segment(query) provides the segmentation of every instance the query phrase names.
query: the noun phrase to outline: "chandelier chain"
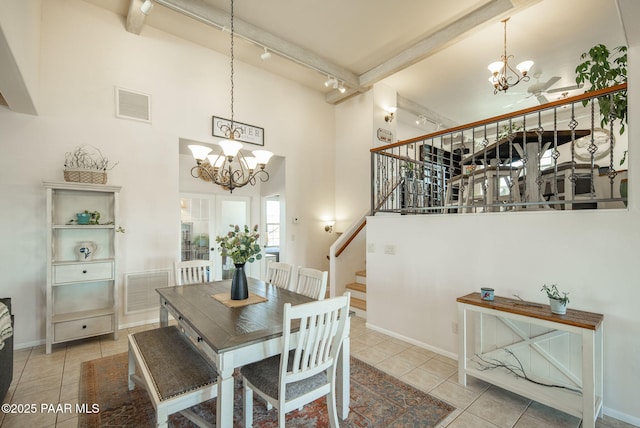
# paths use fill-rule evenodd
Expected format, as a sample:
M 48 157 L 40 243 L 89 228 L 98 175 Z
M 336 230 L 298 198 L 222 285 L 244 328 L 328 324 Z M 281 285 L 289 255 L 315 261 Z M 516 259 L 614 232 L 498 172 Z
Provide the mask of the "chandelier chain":
M 234 2 L 235 1 L 231 0 L 230 19 L 230 28 L 231 32 L 230 41 L 230 88 L 231 110 L 231 135 L 233 135 L 233 130 L 235 129 L 234 122 Z

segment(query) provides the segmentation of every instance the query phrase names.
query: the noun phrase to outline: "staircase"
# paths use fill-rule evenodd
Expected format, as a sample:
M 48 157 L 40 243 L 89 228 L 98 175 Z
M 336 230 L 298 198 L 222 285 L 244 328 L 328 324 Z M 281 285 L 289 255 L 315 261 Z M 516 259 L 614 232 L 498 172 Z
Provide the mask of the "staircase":
M 361 317 L 366 319 L 366 270 L 362 270 L 355 273 L 356 282 L 351 283 L 346 285 L 347 291 L 351 292 L 351 309 L 356 312 L 356 316 Z

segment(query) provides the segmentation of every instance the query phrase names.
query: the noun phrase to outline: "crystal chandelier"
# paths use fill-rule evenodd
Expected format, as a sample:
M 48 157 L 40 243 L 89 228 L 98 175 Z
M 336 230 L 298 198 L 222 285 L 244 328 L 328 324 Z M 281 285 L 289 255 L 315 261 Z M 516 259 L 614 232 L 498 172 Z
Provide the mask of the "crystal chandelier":
M 492 63 L 487 67 L 492 74 L 488 81 L 494 86 L 494 94 L 496 94 L 500 91 L 506 91 L 511 87 L 516 85 L 521 81 L 529 81 L 528 73 L 534 63 L 533 61 L 523 61 L 516 66 L 517 71 L 515 70 L 509 65 L 508 60 L 514 57 L 511 55 L 507 55 L 507 45 L 506 38 L 507 32 L 506 28 L 509 18 L 500 21 L 504 23 L 504 53 L 501 60 Z
M 241 138 L 242 130 L 234 121 L 234 2 L 231 0 L 230 21 L 231 36 L 230 47 L 231 116 L 229 125 L 223 125 L 219 128 L 224 134 L 226 139 L 218 143 L 221 147 L 221 151 L 216 155 L 208 154 L 213 150 L 207 146 L 193 145 L 188 146 L 196 161 L 196 165 L 191 170 L 191 175 L 196 178 L 211 182 L 220 186 L 231 192 L 236 188 L 242 187 L 248 184 L 255 185 L 258 178 L 265 183 L 269 178 L 269 174 L 264 168 L 273 154 L 265 150 L 256 150 L 252 152 L 254 156 L 244 156 L 241 150 L 243 146 L 237 139 Z

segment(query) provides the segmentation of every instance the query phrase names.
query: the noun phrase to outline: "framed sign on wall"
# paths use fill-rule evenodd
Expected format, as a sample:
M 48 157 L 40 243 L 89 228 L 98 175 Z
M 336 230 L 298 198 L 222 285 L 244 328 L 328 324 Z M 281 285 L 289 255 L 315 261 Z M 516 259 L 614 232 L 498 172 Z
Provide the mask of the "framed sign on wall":
M 257 145 L 264 146 L 264 129 L 259 127 L 246 124 L 240 122 L 234 121 L 235 128 L 241 131 L 241 136 L 235 140 Z M 231 120 L 214 116 L 212 118 L 212 135 L 218 137 L 226 138 L 227 136 L 224 131 L 226 129 L 231 126 Z

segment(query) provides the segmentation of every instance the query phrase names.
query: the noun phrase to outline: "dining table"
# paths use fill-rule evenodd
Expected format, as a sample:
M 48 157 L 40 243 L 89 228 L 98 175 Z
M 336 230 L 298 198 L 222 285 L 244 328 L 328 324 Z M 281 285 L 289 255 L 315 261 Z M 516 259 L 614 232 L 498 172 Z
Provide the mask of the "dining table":
M 522 196 L 523 200 L 529 202 L 542 200 L 538 183 L 541 171 L 539 162 L 543 154 L 555 144 L 559 146 L 592 134 L 589 129 L 576 129 L 574 130 L 561 130 L 516 132 L 511 138 L 506 136 L 480 150 L 466 155 L 461 161 L 461 165 L 481 164 L 486 167 L 494 163 L 497 165 L 510 164 L 517 160 L 527 159 L 527 172 L 524 179 L 526 190 Z
M 311 298 L 254 278 L 248 278 L 249 297 L 246 301 L 230 300 L 231 280 L 225 280 L 155 289 L 160 297 L 160 327 L 167 326 L 169 322 L 169 313 L 176 320 L 179 330 L 188 337 L 200 352 L 214 364 L 218 372 L 216 415 L 216 427 L 233 427 L 234 391 L 234 369 L 282 353 L 283 317 L 285 303 L 296 305 L 315 301 Z M 339 417 L 344 420 L 349 413 L 350 340 L 347 334 L 337 361 L 336 382 L 336 403 Z M 295 332 L 298 327 L 299 322 L 292 324 L 292 346 L 295 346 L 297 338 Z M 347 332 L 349 332 L 349 319 L 347 318 Z

